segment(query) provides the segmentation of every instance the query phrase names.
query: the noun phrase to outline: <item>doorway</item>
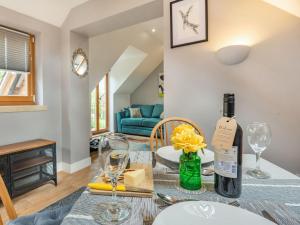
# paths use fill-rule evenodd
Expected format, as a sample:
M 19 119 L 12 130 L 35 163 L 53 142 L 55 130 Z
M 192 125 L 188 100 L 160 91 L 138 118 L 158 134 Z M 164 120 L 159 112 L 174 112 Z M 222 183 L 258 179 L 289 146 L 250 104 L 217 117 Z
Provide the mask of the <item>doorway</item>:
M 91 92 L 91 130 L 93 134 L 93 135 L 106 132 L 108 131 L 109 124 L 108 111 L 108 74 L 106 74 L 100 81 L 97 85 L 95 89 Z

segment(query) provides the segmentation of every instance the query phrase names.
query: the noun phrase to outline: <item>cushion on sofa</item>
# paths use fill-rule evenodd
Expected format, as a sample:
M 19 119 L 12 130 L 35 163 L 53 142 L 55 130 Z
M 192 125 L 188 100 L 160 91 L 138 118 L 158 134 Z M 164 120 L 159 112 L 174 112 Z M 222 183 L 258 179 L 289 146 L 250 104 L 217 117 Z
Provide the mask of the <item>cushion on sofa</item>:
M 155 118 L 160 118 L 161 113 L 164 111 L 163 106 L 162 104 L 156 104 L 154 107 L 152 114 L 152 116 L 150 117 Z
M 125 107 L 123 110 L 125 114 L 126 119 L 127 118 L 130 118 L 130 114 L 129 107 Z
M 122 133 L 132 134 L 136 135 L 147 136 L 149 137 L 151 135 L 152 129 L 153 128 L 148 128 L 144 127 L 144 129 L 140 129 L 139 127 L 131 127 L 133 126 L 127 127 L 127 126 L 123 128 L 122 129 Z
M 121 125 L 124 126 L 122 125 L 133 126 L 142 126 L 142 124 L 143 118 L 125 118 L 121 120 Z
M 140 108 L 129 108 L 130 113 L 130 117 L 133 118 L 141 118 L 142 117 Z
M 145 127 L 153 128 L 160 120 L 159 118 L 144 118 L 142 121 L 142 126 Z
M 133 103 L 132 108 L 140 108 L 141 110 L 142 117 L 146 118 L 150 118 L 152 117 L 152 113 L 153 111 L 154 105 L 142 105 L 134 104 Z
M 129 126 L 126 125 L 122 126 L 122 131 L 124 131 L 128 129 L 143 130 L 152 131 L 153 128 L 152 127 L 148 127 L 134 126 Z

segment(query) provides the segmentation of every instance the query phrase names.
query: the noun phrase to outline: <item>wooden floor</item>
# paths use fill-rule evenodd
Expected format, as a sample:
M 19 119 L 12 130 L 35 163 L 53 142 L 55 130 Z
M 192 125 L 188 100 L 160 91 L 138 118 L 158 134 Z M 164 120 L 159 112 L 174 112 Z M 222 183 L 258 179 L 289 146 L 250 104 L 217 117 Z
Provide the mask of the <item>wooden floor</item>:
M 99 169 L 99 163 L 97 159 L 97 153 L 93 153 L 91 159 L 92 157 L 92 165 L 89 167 L 77 172 L 73 174 L 69 174 L 64 172 L 58 172 L 58 183 L 57 187 L 52 184 L 47 184 L 36 189 L 32 191 L 20 196 L 13 199 L 13 202 L 17 212 L 18 216 L 28 215 L 38 211 L 67 196 L 77 190 L 81 187 L 86 186 L 89 181 L 96 175 Z M 1 216 L 5 222 L 8 220 L 4 207 L 3 209 L 2 205 L 0 209 Z

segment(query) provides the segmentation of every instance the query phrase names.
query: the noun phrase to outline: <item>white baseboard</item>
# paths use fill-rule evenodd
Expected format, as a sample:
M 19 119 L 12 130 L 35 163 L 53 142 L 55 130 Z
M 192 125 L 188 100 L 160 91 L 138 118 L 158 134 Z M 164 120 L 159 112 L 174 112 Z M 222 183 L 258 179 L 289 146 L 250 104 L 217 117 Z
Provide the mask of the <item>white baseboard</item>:
M 87 158 L 71 164 L 68 163 L 62 162 L 57 163 L 57 172 L 63 171 L 69 173 L 74 173 L 91 165 L 91 158 L 89 157 Z
M 58 162 L 57 165 L 57 172 L 63 171 L 62 164 L 64 162 Z

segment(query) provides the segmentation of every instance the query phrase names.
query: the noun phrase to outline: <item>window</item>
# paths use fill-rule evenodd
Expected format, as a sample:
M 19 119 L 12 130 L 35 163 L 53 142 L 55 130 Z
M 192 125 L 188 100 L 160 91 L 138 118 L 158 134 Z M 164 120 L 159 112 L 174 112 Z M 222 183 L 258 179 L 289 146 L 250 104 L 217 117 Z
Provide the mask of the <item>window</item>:
M 2 26 L 0 26 L 0 105 L 30 105 L 35 104 L 35 93 L 34 70 L 34 55 L 35 48 L 34 43 L 34 36 L 23 32 L 12 29 Z
M 108 131 L 108 75 L 107 73 L 92 92 L 91 95 L 91 129 L 94 134 L 100 133 Z

